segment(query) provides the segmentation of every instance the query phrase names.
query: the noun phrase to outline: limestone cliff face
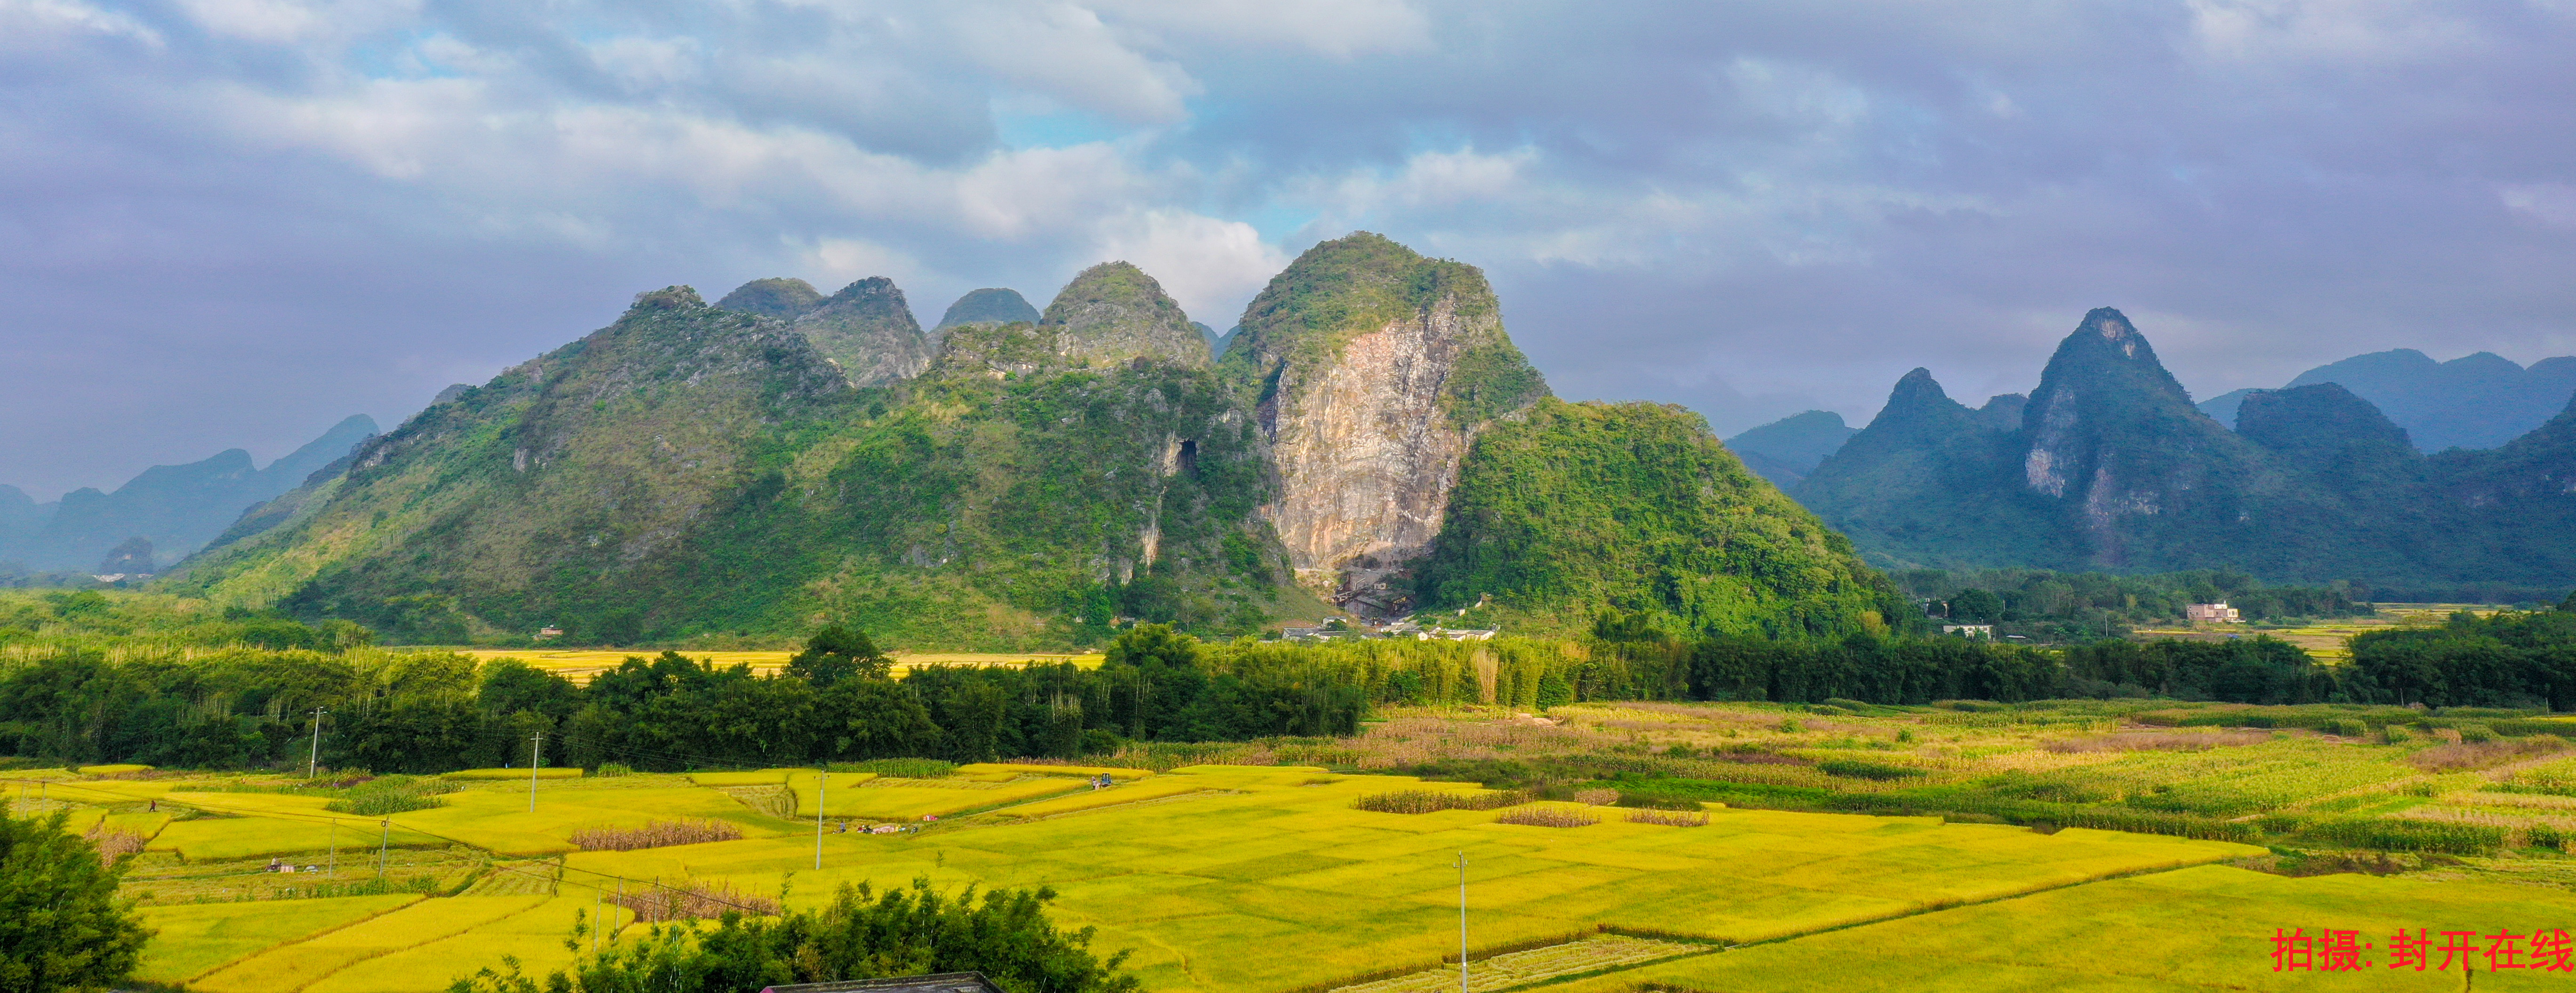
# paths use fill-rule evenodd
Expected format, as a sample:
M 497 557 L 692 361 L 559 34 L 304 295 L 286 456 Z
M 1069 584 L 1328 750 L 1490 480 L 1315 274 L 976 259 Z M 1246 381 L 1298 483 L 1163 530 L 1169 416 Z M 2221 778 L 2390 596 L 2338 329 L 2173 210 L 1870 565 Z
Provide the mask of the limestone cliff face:
M 933 351 L 910 309 L 901 290 L 884 276 L 858 280 L 796 317 L 795 326 L 817 349 L 839 366 L 852 386 L 864 388 L 909 379 L 920 374 L 930 363 Z
M 1208 344 L 1178 305 L 1162 289 L 1158 282 L 1132 264 L 1121 261 L 1099 264 L 1083 271 L 1054 298 L 1038 325 L 1053 332 L 1057 352 L 1071 361 L 1107 364 L 1149 357 L 1199 369 L 1210 365 Z
M 2227 509 L 2218 505 L 2246 485 L 2257 460 L 2248 443 L 2195 408 L 2183 388 L 2162 366 L 2146 339 L 2114 308 L 2097 308 L 2060 344 L 2022 415 L 2027 447 L 2021 459 L 2022 481 L 2030 493 L 2080 505 L 2080 526 L 2089 536 L 2094 564 L 2111 569 L 2128 565 L 2126 548 L 2140 520 L 2179 513 L 2216 514 Z
M 1547 395 L 1545 384 L 1507 339 L 1493 294 L 1476 268 L 1426 258 L 1378 235 L 1365 232 L 1317 245 L 1279 275 L 1248 308 L 1223 370 L 1256 399 L 1256 421 L 1268 440 L 1279 480 L 1278 498 L 1260 509 L 1286 548 L 1302 582 L 1352 609 L 1394 613 L 1406 605 L 1385 580 L 1424 553 L 1437 535 L 1469 443 L 1478 429 Z

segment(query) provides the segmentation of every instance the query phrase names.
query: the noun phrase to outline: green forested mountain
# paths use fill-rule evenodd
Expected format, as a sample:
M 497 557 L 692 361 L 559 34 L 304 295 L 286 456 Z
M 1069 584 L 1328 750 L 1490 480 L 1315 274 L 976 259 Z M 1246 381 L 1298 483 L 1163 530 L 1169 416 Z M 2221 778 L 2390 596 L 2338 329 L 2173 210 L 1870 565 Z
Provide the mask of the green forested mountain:
M 940 331 L 962 324 L 987 323 L 1036 323 L 1041 315 L 1017 291 L 1005 288 L 982 288 L 968 292 L 950 305 L 934 329 Z
M 2575 515 L 2576 413 L 2564 413 L 2523 439 L 2491 452 L 2453 451 L 2427 459 L 2407 444 L 2407 433 L 2364 400 L 2331 383 L 2244 396 L 2234 432 L 2194 407 L 2127 319 L 2107 308 L 2092 312 L 2062 344 L 2015 424 L 1951 402 L 1922 369 L 1904 377 L 1879 416 L 1797 488 L 1796 495 L 1884 566 L 2023 567 L 2063 570 L 2166 571 L 2226 568 L 2281 582 L 2361 581 L 2384 590 L 2454 590 L 2495 584 L 2557 585 L 2576 572 L 2576 532 L 2554 524 Z
M 1332 612 L 1319 593 L 1366 612 L 1484 604 L 1533 633 L 1587 626 L 1602 608 L 1656 614 L 1680 630 L 1828 633 L 1866 628 L 1889 588 L 1829 532 L 1734 460 L 1695 417 L 1665 408 L 1558 404 L 1510 341 L 1481 273 L 1362 233 L 1310 250 L 1253 303 L 1226 363 L 1212 366 L 1204 337 L 1147 273 L 1120 262 L 1086 269 L 1033 321 L 955 322 L 918 367 L 892 363 L 918 334 L 890 281 L 871 278 L 826 298 L 791 280 L 757 280 L 710 307 L 685 286 L 644 294 L 612 325 L 443 401 L 357 452 L 347 466 L 263 507 L 170 583 L 226 604 L 359 620 L 400 641 L 511 641 L 555 625 L 574 643 L 769 641 L 828 622 L 858 625 L 899 647 L 1030 649 L 1096 643 L 1123 618 L 1173 622 L 1208 636 L 1244 634 Z M 1308 547 L 1358 550 L 1340 559 L 1300 559 Z
M 1846 425 L 1840 415 L 1831 411 L 1811 410 L 1749 429 L 1726 440 L 1726 446 L 1756 472 L 1782 487 L 1793 486 L 1858 432 Z
M 1680 408 L 1650 404 L 1565 403 L 1549 397 L 1522 416 L 1498 422 L 1477 435 L 1449 504 L 1445 526 L 1418 571 L 1423 600 L 1440 605 L 1490 603 L 1486 610 L 1509 630 L 1553 634 L 1588 627 L 1591 619 L 1565 610 L 1568 604 L 1595 604 L 1661 618 L 1678 634 L 1832 635 L 1860 631 L 1912 613 L 1883 576 L 1862 563 L 1849 542 L 1748 470 L 1720 444 L 1699 415 Z

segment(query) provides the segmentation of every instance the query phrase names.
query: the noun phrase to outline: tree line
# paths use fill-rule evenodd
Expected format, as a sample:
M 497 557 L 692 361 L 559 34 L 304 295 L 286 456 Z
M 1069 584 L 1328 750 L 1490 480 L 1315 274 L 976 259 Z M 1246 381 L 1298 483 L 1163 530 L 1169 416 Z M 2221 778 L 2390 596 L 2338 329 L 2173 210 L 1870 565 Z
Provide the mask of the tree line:
M 2440 627 L 2390 629 L 2356 637 L 2351 665 L 2323 666 L 2297 646 L 2272 639 L 2100 641 L 2051 649 L 1946 637 L 1856 634 L 1837 639 L 1671 638 L 1640 617 L 1605 614 L 1585 639 L 1483 641 L 1203 642 L 1162 625 L 1140 625 L 1111 641 L 1103 666 L 915 667 L 900 675 L 862 632 L 822 630 L 776 674 L 668 653 L 627 659 L 583 685 L 512 659 L 483 663 L 455 653 L 236 647 L 166 649 L 72 644 L 21 654 L 0 675 L 0 748 L 37 761 L 82 763 L 131 762 L 178 768 L 263 768 L 305 764 L 416 774 L 529 763 L 667 770 L 779 766 L 906 756 L 970 761 L 1102 754 L 1132 742 L 1197 742 L 1353 734 L 1377 706 L 1467 704 L 1532 711 L 1583 700 L 1849 701 L 1909 705 L 1948 700 L 2150 697 L 2269 704 L 2328 702 L 2576 709 L 2576 599 L 2556 610 L 2456 617 Z

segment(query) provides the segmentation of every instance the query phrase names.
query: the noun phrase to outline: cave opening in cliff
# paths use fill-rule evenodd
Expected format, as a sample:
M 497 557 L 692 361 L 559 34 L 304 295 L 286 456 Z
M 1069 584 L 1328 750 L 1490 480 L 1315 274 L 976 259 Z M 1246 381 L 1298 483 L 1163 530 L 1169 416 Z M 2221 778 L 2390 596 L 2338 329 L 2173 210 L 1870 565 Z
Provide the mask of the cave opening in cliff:
M 1180 443 L 1177 459 L 1178 472 L 1195 477 L 1196 469 L 1197 446 L 1195 440 L 1184 440 Z

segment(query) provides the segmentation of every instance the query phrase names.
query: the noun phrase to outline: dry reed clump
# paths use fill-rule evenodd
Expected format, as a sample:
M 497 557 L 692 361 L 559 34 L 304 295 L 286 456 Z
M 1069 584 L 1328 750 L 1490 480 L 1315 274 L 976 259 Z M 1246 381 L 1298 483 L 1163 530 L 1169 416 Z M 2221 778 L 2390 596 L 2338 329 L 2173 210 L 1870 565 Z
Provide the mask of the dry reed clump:
M 1620 793 L 1615 789 L 1597 788 L 1577 791 L 1573 794 L 1575 801 L 1590 806 L 1607 806 L 1614 805 L 1620 800 Z
M 601 827 L 584 829 L 571 834 L 569 840 L 584 850 L 597 851 L 621 851 L 742 839 L 743 835 L 739 828 L 724 822 L 712 820 L 687 820 L 683 821 L 652 821 L 640 828 Z
M 2533 738 L 2519 740 L 2445 744 L 2421 750 L 2405 757 L 2407 762 L 2428 772 L 2454 772 L 2488 768 L 2510 762 L 2551 754 L 2566 749 L 2565 741 L 2553 738 Z
M 2206 733 L 2140 733 L 2114 734 L 2100 737 L 2057 739 L 2042 743 L 2040 748 L 2059 753 L 2157 751 L 2204 751 L 2222 747 L 2244 747 L 2271 741 L 2272 733 L 2257 731 L 2229 731 Z
M 1360 796 L 1352 802 L 1353 809 L 1387 813 L 1418 814 L 1449 810 L 1488 810 L 1528 803 L 1528 795 L 1519 791 L 1477 794 L 1423 790 L 1409 790 Z
M 729 910 L 757 916 L 773 916 L 782 912 L 779 903 L 773 899 L 745 893 L 729 882 L 685 881 L 676 885 L 657 884 L 651 888 L 632 891 L 610 897 L 610 901 L 635 913 L 638 924 L 720 917 Z
M 1507 809 L 1496 816 L 1494 823 L 1559 828 L 1588 826 L 1599 823 L 1598 817 L 1584 810 L 1554 805 L 1532 805 Z
M 1681 827 L 1707 826 L 1710 816 L 1704 812 L 1694 812 L 1647 809 L 1637 809 L 1630 812 L 1626 818 L 1629 822 Z
M 83 835 L 84 839 L 92 843 L 97 850 L 102 861 L 111 863 L 120 858 L 142 851 L 147 840 L 138 834 L 110 828 L 103 822 L 93 826 Z

